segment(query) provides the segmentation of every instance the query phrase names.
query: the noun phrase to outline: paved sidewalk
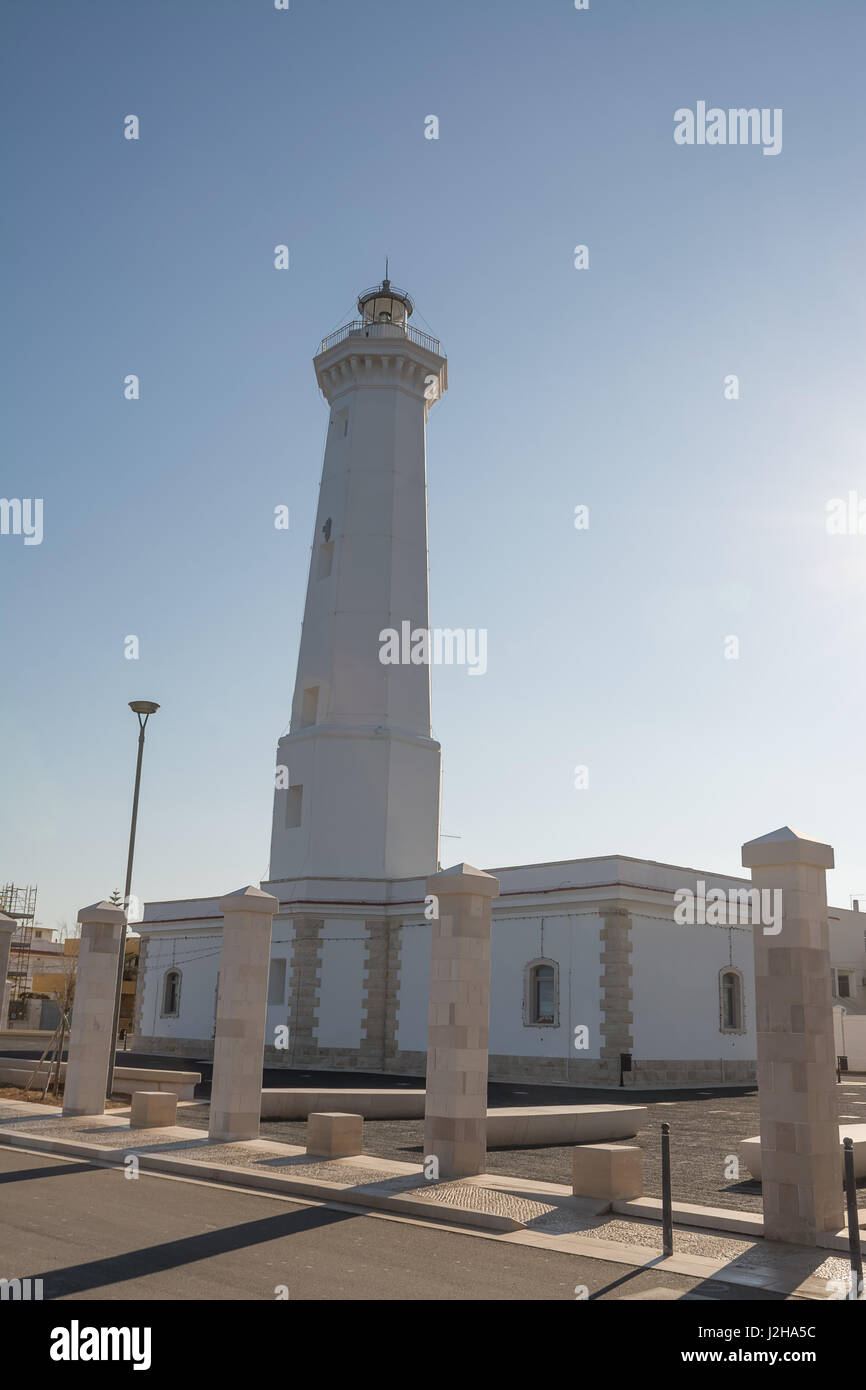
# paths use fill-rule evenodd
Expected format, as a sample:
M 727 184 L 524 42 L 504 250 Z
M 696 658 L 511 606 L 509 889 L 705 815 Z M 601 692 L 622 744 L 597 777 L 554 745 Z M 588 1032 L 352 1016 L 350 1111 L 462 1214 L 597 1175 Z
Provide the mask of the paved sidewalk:
M 425 1221 L 434 1220 L 485 1235 L 633 1265 L 654 1267 L 812 1298 L 827 1298 L 832 1291 L 829 1281 L 848 1279 L 848 1258 L 820 1250 L 771 1244 L 760 1239 L 699 1229 L 676 1229 L 674 1257 L 662 1260 L 660 1223 L 611 1214 L 602 1202 L 574 1198 L 566 1185 L 496 1174 L 448 1182 L 429 1182 L 420 1166 L 368 1155 L 338 1160 L 311 1159 L 301 1147 L 263 1140 L 226 1144 L 211 1143 L 202 1131 L 180 1126 L 162 1129 L 130 1130 L 127 1112 L 114 1111 L 102 1116 L 63 1119 L 54 1107 L 0 1100 L 0 1143 L 120 1164 L 133 1153 L 143 1168 L 204 1180 L 226 1182 L 343 1203 Z

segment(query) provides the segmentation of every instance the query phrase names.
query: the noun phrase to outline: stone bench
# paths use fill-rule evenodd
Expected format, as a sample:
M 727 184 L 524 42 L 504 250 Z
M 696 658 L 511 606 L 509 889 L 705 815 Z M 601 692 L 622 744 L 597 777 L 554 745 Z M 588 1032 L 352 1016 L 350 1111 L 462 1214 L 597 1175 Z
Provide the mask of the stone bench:
M 573 1151 L 572 1164 L 572 1188 L 574 1196 L 624 1200 L 641 1197 L 643 1193 L 642 1164 L 642 1150 L 636 1146 L 603 1143 L 577 1146 Z
M 487 1108 L 487 1146 L 492 1147 L 526 1146 L 601 1142 L 633 1137 L 646 1121 L 646 1106 L 600 1104 L 596 1105 Z M 422 1119 L 425 1111 L 425 1093 L 422 1089 L 396 1088 L 267 1088 L 262 1091 L 261 1120 L 306 1119 L 312 1112 L 351 1113 L 367 1119 Z
M 866 1177 L 866 1124 L 850 1123 L 843 1123 L 839 1125 L 840 1147 L 840 1173 L 842 1169 L 842 1147 L 844 1138 L 849 1137 L 854 1140 L 854 1165 L 855 1177 L 859 1178 Z M 762 1176 L 760 1136 L 754 1136 L 741 1142 L 739 1146 L 739 1156 L 742 1163 L 758 1181 Z
M 368 1119 L 419 1119 L 424 1117 L 425 1090 L 413 1088 L 374 1089 L 354 1088 L 267 1088 L 262 1090 L 261 1119 L 305 1119 L 313 1112 L 352 1113 Z
M 145 1090 L 171 1092 L 180 1100 L 194 1100 L 195 1087 L 201 1082 L 201 1074 L 189 1071 L 116 1066 L 114 1074 L 113 1091 L 122 1095 L 131 1095 L 137 1090 Z M 0 1058 L 0 1085 L 10 1085 L 25 1086 L 37 1068 L 37 1059 L 13 1058 Z M 32 1086 L 43 1085 L 48 1071 L 48 1061 L 37 1072 Z M 67 1062 L 61 1062 L 61 1082 L 65 1079 Z
M 638 1105 L 601 1105 L 525 1107 L 506 1107 L 487 1110 L 486 1141 L 488 1147 L 536 1146 L 547 1144 L 588 1144 L 633 1137 L 646 1121 L 647 1107 Z

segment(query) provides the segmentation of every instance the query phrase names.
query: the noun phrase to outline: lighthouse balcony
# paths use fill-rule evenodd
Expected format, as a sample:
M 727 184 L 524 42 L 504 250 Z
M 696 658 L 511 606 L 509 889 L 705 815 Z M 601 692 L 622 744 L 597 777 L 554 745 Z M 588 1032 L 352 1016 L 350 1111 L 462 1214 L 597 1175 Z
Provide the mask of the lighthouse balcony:
M 408 324 L 376 322 L 365 319 L 358 319 L 352 321 L 322 340 L 319 353 L 323 353 L 348 338 L 364 338 L 375 339 L 390 338 L 407 339 L 433 353 L 440 356 L 440 341 L 434 337 L 419 330 Z

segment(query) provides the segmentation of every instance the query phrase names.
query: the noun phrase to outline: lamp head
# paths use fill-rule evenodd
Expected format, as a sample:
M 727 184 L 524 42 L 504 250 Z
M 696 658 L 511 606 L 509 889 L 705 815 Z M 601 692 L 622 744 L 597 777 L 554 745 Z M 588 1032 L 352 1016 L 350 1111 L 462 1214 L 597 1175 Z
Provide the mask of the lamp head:
M 130 710 L 138 714 L 145 714 L 149 715 L 154 713 L 160 708 L 159 704 L 149 701 L 133 701 L 129 703 Z

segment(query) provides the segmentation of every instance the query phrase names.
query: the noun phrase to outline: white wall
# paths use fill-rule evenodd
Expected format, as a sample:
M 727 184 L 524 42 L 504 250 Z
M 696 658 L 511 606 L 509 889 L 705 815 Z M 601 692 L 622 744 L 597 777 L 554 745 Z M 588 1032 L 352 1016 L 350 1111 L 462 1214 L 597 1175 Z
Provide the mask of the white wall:
M 217 977 L 220 967 L 222 934 L 192 935 L 185 933 L 176 935 L 149 936 L 142 982 L 141 1033 L 146 1036 L 206 1039 L 213 1037 L 215 1013 Z M 291 920 L 274 920 L 272 936 L 271 959 L 286 959 L 286 990 L 282 1004 L 267 1005 L 266 1045 L 273 1046 L 276 1027 L 288 1023 L 288 993 L 291 981 L 290 959 L 293 951 L 294 929 Z M 171 967 L 181 971 L 180 1013 L 177 1018 L 161 1016 L 164 976 Z
M 831 963 L 835 971 L 849 972 L 851 995 L 843 1000 L 834 995 L 834 1003 L 843 1003 L 850 1014 L 866 1014 L 866 988 L 863 983 L 866 970 L 866 912 L 831 908 L 828 914 Z M 834 990 L 836 978 L 834 973 Z
M 750 1059 L 756 1056 L 754 1001 L 754 966 L 751 928 L 691 926 L 632 914 L 633 1014 L 634 1056 L 639 1059 Z M 730 964 L 743 972 L 746 1035 L 720 1032 L 719 971 Z M 729 932 L 732 946 L 732 960 L 729 956 Z
M 187 929 L 183 934 L 148 936 L 144 971 L 140 1031 L 142 1035 L 176 1038 L 211 1039 L 214 1031 L 215 1006 L 217 973 L 220 967 L 221 933 L 190 933 Z M 173 967 L 181 971 L 181 986 L 178 1017 L 162 1017 L 161 1011 L 165 973 Z
M 510 1055 L 585 1059 L 598 1059 L 602 1040 L 600 1032 L 600 919 L 595 914 L 512 917 L 494 915 L 492 931 L 490 1053 Z M 525 1026 L 523 1017 L 524 973 L 527 963 L 542 956 L 559 964 L 559 1026 Z M 576 1052 L 573 1047 L 575 1026 L 584 1024 L 589 1030 L 589 1047 Z
M 399 1050 L 427 1051 L 427 1038 L 429 999 L 429 983 L 431 948 L 431 925 L 425 924 L 404 926 L 401 931 L 399 999 L 397 1018 L 397 1045 Z
M 291 987 L 291 960 L 295 933 L 293 922 L 288 919 L 274 919 L 272 929 L 271 960 L 282 959 L 286 960 L 286 979 L 284 995 L 281 1003 L 267 1005 L 265 1046 L 275 1046 L 276 1028 L 288 1024 L 288 1000 Z
M 842 1008 L 837 1005 L 834 1009 L 834 1024 L 837 1055 L 847 1055 L 849 1071 L 860 1072 L 866 1071 L 866 1015 L 856 1015 L 846 1014 L 843 1019 Z
M 322 930 L 320 985 L 316 1041 L 320 1047 L 355 1048 L 360 1047 L 362 1024 L 362 1001 L 366 931 L 363 920 L 352 921 L 325 919 Z

